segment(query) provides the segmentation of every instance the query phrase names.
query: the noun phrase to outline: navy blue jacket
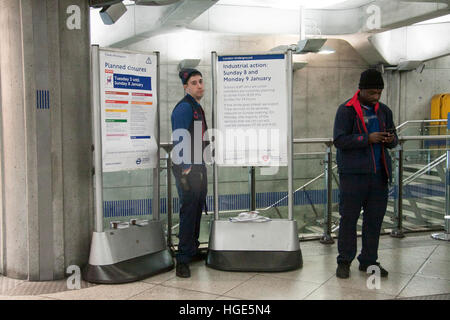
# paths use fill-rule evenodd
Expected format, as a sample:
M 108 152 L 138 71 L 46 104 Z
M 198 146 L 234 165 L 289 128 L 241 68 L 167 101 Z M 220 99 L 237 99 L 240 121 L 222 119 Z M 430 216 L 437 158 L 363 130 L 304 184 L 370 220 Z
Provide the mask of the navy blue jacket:
M 171 116 L 172 132 L 178 129 L 183 129 L 188 130 L 191 137 L 191 156 L 190 163 L 182 163 L 181 166 L 183 170 L 190 167 L 191 165 L 195 163 L 194 154 L 194 145 L 202 144 L 202 164 L 204 164 L 203 151 L 210 141 L 203 141 L 203 137 L 208 128 L 207 127 L 204 111 L 199 103 L 190 95 L 186 94 L 184 98 L 178 102 L 173 111 Z M 194 124 L 195 120 L 201 122 L 202 131 L 201 133 L 201 137 L 196 137 L 194 133 Z M 181 140 L 173 141 L 174 147 L 183 140 Z M 196 138 L 201 138 L 197 142 Z
M 336 159 L 339 173 L 361 174 L 376 173 L 376 167 L 373 146 L 368 142 L 369 134 L 363 119 L 363 114 L 359 100 L 359 89 L 354 96 L 339 106 L 336 114 L 334 126 L 334 144 L 337 149 Z M 380 131 L 387 131 L 387 129 L 395 128 L 393 121 L 392 111 L 383 103 L 376 103 L 375 110 L 380 126 Z M 382 170 L 384 170 L 390 182 L 392 181 L 392 168 L 391 159 L 387 149 L 394 148 L 398 143 L 398 138 L 395 132 L 395 137 L 392 143 L 386 143 L 382 144 L 381 155 Z

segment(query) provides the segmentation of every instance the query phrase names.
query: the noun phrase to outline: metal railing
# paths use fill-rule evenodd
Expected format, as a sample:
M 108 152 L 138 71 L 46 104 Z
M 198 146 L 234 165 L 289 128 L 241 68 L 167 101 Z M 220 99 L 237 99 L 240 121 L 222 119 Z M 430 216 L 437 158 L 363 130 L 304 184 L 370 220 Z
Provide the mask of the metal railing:
M 402 224 L 403 217 L 402 213 L 403 193 L 403 186 L 436 166 L 446 160 L 447 161 L 446 172 L 446 177 L 449 177 L 450 151 L 436 159 L 405 180 L 403 180 L 403 163 L 404 159 L 403 152 L 403 144 L 409 141 L 433 141 L 446 139 L 450 139 L 450 135 L 410 136 L 406 136 L 398 135 L 399 143 L 395 150 L 395 186 L 396 195 L 394 209 L 394 218 L 396 225 L 392 231 L 390 236 L 397 237 L 403 237 L 404 235 Z M 312 179 L 295 190 L 293 194 L 300 191 L 305 192 L 312 209 L 317 216 L 318 212 L 305 190 L 308 186 L 324 177 L 326 186 L 325 207 L 323 215 L 323 233 L 320 238 L 320 242 L 326 244 L 334 243 L 332 233 L 338 228 L 332 228 L 332 180 L 334 176 L 333 171 L 337 166 L 333 166 L 333 138 L 310 138 L 306 139 L 293 139 L 293 145 L 310 144 L 318 144 L 325 145 L 327 151 L 316 154 L 324 154 L 324 172 Z M 168 228 L 167 237 L 169 247 L 173 247 L 171 236 L 173 231 L 172 220 L 173 213 L 172 202 L 171 156 L 172 143 L 161 143 L 161 147 L 166 151 L 167 157 L 160 159 L 166 161 L 167 165 L 164 169 L 168 169 L 167 176 L 167 200 Z M 250 200 L 251 210 L 256 210 L 255 172 L 254 167 L 249 167 L 249 180 Z M 421 124 L 420 132 L 423 133 L 425 124 L 441 122 L 447 122 L 446 118 L 437 120 L 413 120 L 407 121 L 396 127 L 398 133 L 409 124 Z M 279 216 L 281 216 L 277 208 L 288 196 L 285 196 L 267 207 L 261 210 L 263 212 L 272 208 L 276 210 Z M 448 217 L 450 204 L 449 186 L 447 181 L 446 190 L 446 218 Z M 445 230 L 446 234 L 450 233 L 448 220 L 445 220 Z
M 424 125 L 430 123 L 436 123 L 447 122 L 447 119 L 436 119 L 434 120 L 409 120 L 404 122 L 398 126 L 396 128 L 397 131 L 401 130 L 404 127 L 410 124 L 420 124 L 421 126 L 421 132 L 425 131 L 424 130 Z
M 446 154 L 444 154 L 439 157 L 431 162 L 427 165 L 415 172 L 414 174 L 403 180 L 403 186 L 404 186 L 414 181 L 421 176 L 432 169 L 436 167 L 442 163 L 446 160 Z
M 395 158 L 396 162 L 395 171 L 395 181 L 394 185 L 396 196 L 394 203 L 394 219 L 396 222 L 396 226 L 391 232 L 392 237 L 400 238 L 404 237 L 403 222 L 403 190 L 404 186 L 421 176 L 428 171 L 445 161 L 449 164 L 450 158 L 450 153 L 447 147 L 446 153 L 442 155 L 419 170 L 411 176 L 403 180 L 404 148 L 404 143 L 411 141 L 437 141 L 445 139 L 450 139 L 450 135 L 432 135 L 430 136 L 399 136 L 399 143 L 395 150 Z M 450 200 L 450 195 L 446 192 L 446 215 L 448 215 L 448 211 Z M 449 169 L 447 164 L 446 173 L 447 177 L 449 173 Z M 450 232 L 450 230 L 446 230 L 446 234 Z

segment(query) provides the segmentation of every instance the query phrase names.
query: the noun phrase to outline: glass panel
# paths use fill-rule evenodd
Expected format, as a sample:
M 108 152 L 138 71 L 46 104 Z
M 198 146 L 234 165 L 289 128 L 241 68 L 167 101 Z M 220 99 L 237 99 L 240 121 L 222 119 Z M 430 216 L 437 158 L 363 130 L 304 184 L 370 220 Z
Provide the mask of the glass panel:
M 160 220 L 163 226 L 163 230 L 165 231 L 166 238 L 167 240 L 168 216 L 168 199 L 167 176 L 167 164 L 166 153 L 162 147 L 160 150 L 161 161 L 160 159 L 160 177 L 159 175 L 160 183 Z M 173 193 L 174 192 L 172 189 L 172 197 L 174 196 Z M 172 179 L 174 179 L 173 176 L 172 174 Z
M 324 172 L 325 144 L 301 145 L 296 144 L 294 148 L 294 211 L 294 218 L 299 226 L 299 238 L 312 238 L 322 236 L 324 228 L 324 216 L 326 209 L 326 182 Z M 404 230 L 412 230 L 419 227 L 442 225 L 445 205 L 445 191 L 442 179 L 445 162 L 441 162 L 404 185 L 404 206 L 403 213 L 406 218 L 403 222 Z M 249 167 L 219 167 L 219 203 L 220 219 L 227 219 L 250 209 Z M 287 167 L 280 167 L 275 175 L 261 175 L 260 167 L 255 169 L 256 191 L 256 208 L 262 215 L 275 219 L 288 217 L 287 198 Z M 410 141 L 404 144 L 404 180 L 415 176 L 425 166 L 431 163 L 445 153 L 445 142 Z M 209 215 L 202 215 L 200 241 L 205 247 L 209 239 L 210 224 L 213 219 L 213 187 L 212 166 L 208 166 L 208 194 L 207 199 Z M 331 227 L 333 236 L 337 236 L 339 224 L 339 178 L 335 161 L 336 151 L 333 147 L 333 162 L 332 193 L 333 197 Z M 445 125 L 409 124 L 397 131 L 401 136 L 408 136 L 446 134 Z M 395 226 L 394 213 L 395 185 L 391 185 L 387 211 L 382 228 L 382 232 L 390 232 Z M 173 218 L 172 243 L 177 244 L 179 202 L 174 179 L 172 174 Z M 161 174 L 161 187 L 162 209 L 166 196 L 165 177 Z M 395 151 L 391 150 L 393 174 L 393 184 L 395 180 Z M 362 219 L 360 217 L 357 228 L 358 234 L 361 234 Z M 271 206 L 279 201 L 276 207 Z
M 249 172 L 249 167 L 219 167 L 218 172 L 219 176 L 218 181 L 219 205 L 219 220 L 226 220 L 231 217 L 235 217 L 239 212 L 245 212 L 250 210 Z M 211 195 L 213 195 L 212 191 L 212 184 L 211 187 Z M 212 167 L 211 172 L 212 174 Z
M 405 230 L 413 230 L 418 228 L 443 226 L 445 210 L 445 140 L 443 145 L 435 144 L 418 146 L 416 142 L 411 141 L 404 144 L 403 185 L 403 226 Z M 425 147 L 425 149 L 415 149 L 418 147 Z
M 237 216 L 240 212 L 249 211 L 250 205 L 249 167 L 244 167 L 218 167 L 219 177 L 219 219 L 226 219 Z M 296 192 L 294 196 L 294 218 L 297 222 L 302 237 L 321 236 L 323 228 L 323 218 L 325 207 L 325 199 L 326 193 L 324 175 L 305 188 Z M 256 192 L 256 208 L 261 215 L 275 219 L 284 219 L 288 218 L 287 197 L 288 182 L 287 177 L 287 167 L 279 167 L 277 172 L 272 175 L 262 175 L 260 167 L 255 169 Z M 294 161 L 294 191 L 312 179 L 323 173 L 325 154 L 297 156 Z M 212 166 L 208 166 L 208 194 L 207 199 L 209 215 L 203 215 L 200 231 L 200 242 L 205 245 L 209 239 L 210 224 L 213 219 L 213 187 Z M 173 177 L 172 189 L 174 208 L 172 219 L 172 244 L 178 245 L 179 202 L 175 182 Z M 270 206 L 280 201 L 275 208 Z
M 288 219 L 288 174 L 288 167 L 279 167 L 277 168 L 272 168 L 274 174 L 268 175 L 261 175 L 261 168 L 256 168 L 255 172 L 256 194 L 256 207 L 260 214 L 261 215 L 274 219 Z
M 397 175 L 396 168 L 397 165 L 395 148 L 388 151 L 391 157 L 392 165 L 392 183 L 388 186 L 389 190 L 388 196 L 388 200 L 386 212 L 382 225 L 381 229 L 381 233 L 389 233 L 396 228 L 397 223 L 396 222 L 394 209 L 395 207 L 396 191 L 395 187 L 396 175 Z M 409 135 L 417 135 L 417 133 L 413 133 Z M 398 134 L 404 135 L 403 131 L 402 133 L 398 133 Z
M 148 220 L 152 219 L 153 178 L 153 169 L 147 169 L 143 170 L 139 170 L 115 172 L 103 172 L 103 214 L 104 212 L 103 226 L 105 230 L 110 229 L 112 221 L 124 222 L 128 222 L 132 219 L 143 220 Z
M 401 127 L 397 132 L 398 135 L 407 136 L 425 136 L 434 135 L 445 134 L 446 128 L 446 124 L 441 124 L 437 122 L 435 123 L 410 123 L 406 125 Z
M 323 226 L 323 217 L 325 206 L 325 199 L 326 193 L 325 184 L 323 176 L 317 177 L 323 173 L 324 167 L 324 154 L 319 152 L 309 154 L 299 154 L 294 156 L 294 200 L 293 219 L 297 221 L 298 229 L 300 238 L 319 236 L 322 234 Z M 288 190 L 287 167 L 280 167 L 277 173 L 272 175 L 261 175 L 261 170 L 257 167 L 256 174 L 256 206 L 261 215 L 274 219 L 288 219 Z M 305 185 L 316 177 L 316 180 L 306 186 Z
M 319 237 L 323 234 L 326 209 L 327 183 L 325 173 L 324 175 L 326 153 L 312 155 L 300 155 L 295 157 L 294 165 L 295 169 L 294 190 L 296 190 L 294 200 L 295 198 L 294 217 L 297 222 L 299 230 L 299 237 L 304 238 Z
M 331 234 L 334 238 L 338 236 L 340 218 L 339 209 L 339 177 L 338 170 L 336 162 L 336 150 L 337 149 L 333 148 L 333 167 L 332 174 L 333 172 L 332 183 L 332 207 L 331 230 Z M 361 229 L 359 223 L 357 229 L 358 233 Z
M 445 161 L 446 141 L 444 140 L 424 141 L 408 141 L 403 144 L 403 192 L 402 211 L 403 217 L 402 224 L 405 231 L 427 228 L 431 228 L 442 227 L 444 222 L 443 217 L 445 213 Z M 424 125 L 416 124 L 406 127 L 401 133 L 402 136 L 413 135 L 420 135 L 424 136 L 433 135 L 441 135 L 446 134 L 446 126 L 441 124 L 425 124 Z M 395 187 L 393 184 L 390 189 L 390 194 L 386 216 L 384 220 L 383 227 L 384 231 L 389 231 L 396 226 L 394 208 L 396 196 Z M 395 151 L 390 151 L 393 162 L 393 168 L 394 182 L 396 173 L 395 168 L 397 165 L 395 158 Z

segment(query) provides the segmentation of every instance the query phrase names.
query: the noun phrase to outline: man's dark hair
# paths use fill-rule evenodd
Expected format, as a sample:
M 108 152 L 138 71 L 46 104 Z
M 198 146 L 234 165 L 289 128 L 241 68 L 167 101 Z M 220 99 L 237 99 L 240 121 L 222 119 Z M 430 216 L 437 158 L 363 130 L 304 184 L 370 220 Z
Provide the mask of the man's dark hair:
M 383 89 L 384 87 L 384 82 L 382 76 L 380 72 L 374 69 L 369 69 L 361 73 L 361 75 L 359 85 L 359 89 Z
M 179 75 L 183 85 L 187 84 L 189 78 L 195 75 L 199 75 L 202 76 L 202 75 L 198 70 L 189 68 L 185 68 L 185 69 L 180 70 Z

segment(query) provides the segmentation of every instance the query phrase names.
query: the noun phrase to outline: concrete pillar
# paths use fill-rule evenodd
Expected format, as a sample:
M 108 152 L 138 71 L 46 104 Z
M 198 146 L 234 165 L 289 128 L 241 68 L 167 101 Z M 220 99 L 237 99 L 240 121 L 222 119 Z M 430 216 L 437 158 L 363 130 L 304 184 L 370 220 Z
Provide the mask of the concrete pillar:
M 1 0 L 0 5 L 0 27 L 1 33 L 0 56 L 0 77 L 1 139 L 0 146 L 1 226 L 0 233 L 2 274 L 9 277 L 36 281 L 60 279 L 64 277 L 66 268 L 73 264 L 81 266 L 87 263 L 92 226 L 91 139 L 89 60 L 89 13 L 88 0 Z
M 3 232 L 5 226 L 3 222 L 3 212 L 4 214 L 3 205 L 3 189 L 4 191 L 3 184 L 3 149 L 2 128 L 3 121 L 2 118 L 2 101 L 1 78 L 1 54 L 0 57 L 0 274 L 3 274 L 3 254 L 4 248 L 3 250 L 4 243 L 3 238 L 4 230 Z M 0 40 L 0 53 L 2 45 Z M 1 11 L 1 6 L 0 9 Z
M 404 72 L 394 71 L 390 70 L 385 73 L 385 84 L 386 100 L 385 102 L 389 107 L 393 113 L 394 120 L 394 124 L 397 126 L 406 120 L 404 116 L 404 97 L 405 89 L 404 91 L 405 83 L 404 79 L 405 75 Z

